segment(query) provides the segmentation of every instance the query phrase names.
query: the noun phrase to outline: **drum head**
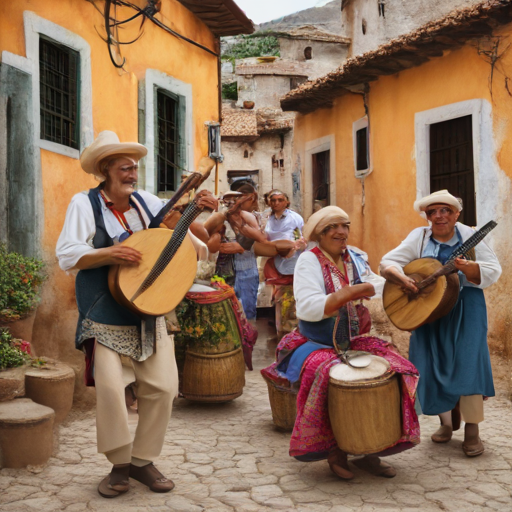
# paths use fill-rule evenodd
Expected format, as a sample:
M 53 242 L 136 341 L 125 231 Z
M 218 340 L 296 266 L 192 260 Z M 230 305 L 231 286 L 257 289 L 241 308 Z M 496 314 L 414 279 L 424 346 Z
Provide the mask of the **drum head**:
M 389 370 L 390 366 L 389 362 L 384 358 L 370 354 L 367 356 L 357 356 L 360 357 L 369 357 L 371 360 L 370 364 L 366 367 L 360 368 L 354 368 L 345 364 L 336 365 L 331 368 L 329 374 L 330 378 L 336 381 L 345 382 L 368 381 L 379 378 Z
M 197 293 L 208 292 L 216 291 L 215 288 L 208 286 L 200 284 L 194 283 L 189 290 L 189 292 Z

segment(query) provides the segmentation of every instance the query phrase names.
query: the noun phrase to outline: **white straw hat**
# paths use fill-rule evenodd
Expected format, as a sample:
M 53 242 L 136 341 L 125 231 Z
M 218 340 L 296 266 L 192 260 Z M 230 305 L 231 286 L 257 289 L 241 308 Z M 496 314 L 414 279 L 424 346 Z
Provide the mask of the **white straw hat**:
M 121 143 L 116 133 L 111 131 L 106 130 L 101 132 L 91 145 L 84 149 L 80 157 L 80 162 L 84 171 L 95 176 L 101 180 L 105 179 L 99 168 L 99 163 L 106 157 L 114 155 L 126 155 L 132 156 L 138 160 L 147 154 L 147 148 L 139 143 Z
M 414 210 L 418 212 L 426 211 L 427 207 L 433 204 L 446 204 L 455 208 L 459 213 L 462 209 L 462 205 L 460 201 L 454 196 L 448 192 L 448 190 L 444 189 L 433 193 L 418 200 L 414 204 Z

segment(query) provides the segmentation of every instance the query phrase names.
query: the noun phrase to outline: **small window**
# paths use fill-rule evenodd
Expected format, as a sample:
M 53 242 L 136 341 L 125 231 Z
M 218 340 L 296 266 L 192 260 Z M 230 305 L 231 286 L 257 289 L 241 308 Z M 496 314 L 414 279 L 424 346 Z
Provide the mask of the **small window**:
M 385 18 L 385 0 L 378 0 L 379 17 L 380 16 L 384 18 Z
M 75 149 L 79 149 L 79 117 L 78 112 L 79 108 L 78 93 L 79 53 L 71 49 L 44 38 L 40 36 L 39 49 L 40 81 L 40 138 L 49 141 L 64 145 Z
M 180 121 L 179 98 L 162 89 L 157 89 L 157 132 L 158 136 L 157 155 L 157 192 L 176 191 L 178 184 L 178 179 L 181 171 L 180 162 Z
M 369 138 L 369 129 L 367 116 L 353 123 L 354 158 L 355 172 L 356 177 L 360 178 L 364 177 L 371 172 L 370 163 Z
M 365 35 L 367 30 L 367 23 L 365 19 L 363 19 L 362 22 L 362 31 L 363 35 Z
M 312 58 L 312 47 L 309 46 L 305 48 L 304 53 L 305 60 L 311 60 Z

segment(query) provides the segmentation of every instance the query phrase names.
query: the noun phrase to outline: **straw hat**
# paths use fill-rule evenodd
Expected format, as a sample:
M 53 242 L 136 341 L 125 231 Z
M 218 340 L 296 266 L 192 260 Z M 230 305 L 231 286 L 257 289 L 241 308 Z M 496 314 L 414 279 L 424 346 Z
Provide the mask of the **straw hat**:
M 418 212 L 424 212 L 430 205 L 435 204 L 446 204 L 453 207 L 455 210 L 460 212 L 462 209 L 462 205 L 460 201 L 456 197 L 451 194 L 445 189 L 435 192 L 418 200 L 414 204 L 414 210 Z
M 84 149 L 80 157 L 80 162 L 84 171 L 95 176 L 101 180 L 105 179 L 99 168 L 99 164 L 104 158 L 115 155 L 128 155 L 133 157 L 138 160 L 147 154 L 147 148 L 141 144 L 133 142 L 129 143 L 121 143 L 116 133 L 111 131 L 106 130 L 101 132 L 91 145 Z

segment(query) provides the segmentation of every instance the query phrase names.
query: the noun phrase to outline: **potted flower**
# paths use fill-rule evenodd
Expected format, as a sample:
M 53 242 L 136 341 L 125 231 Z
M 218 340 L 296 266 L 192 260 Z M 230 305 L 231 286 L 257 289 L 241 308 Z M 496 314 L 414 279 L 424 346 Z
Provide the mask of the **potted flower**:
M 0 325 L 4 325 L 12 324 L 29 316 L 31 312 L 35 309 L 40 299 L 39 294 L 40 285 L 46 277 L 43 262 L 35 258 L 27 257 L 14 252 L 9 252 L 4 244 L 0 244 Z M 29 336 L 23 335 L 24 338 Z
M 30 344 L 26 341 L 14 338 L 7 328 L 0 328 L 0 401 L 9 400 L 18 396 L 23 396 L 24 392 L 24 376 L 27 364 L 30 359 Z

